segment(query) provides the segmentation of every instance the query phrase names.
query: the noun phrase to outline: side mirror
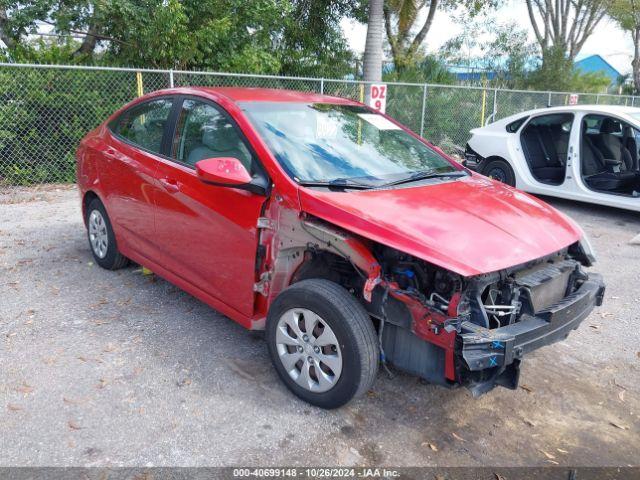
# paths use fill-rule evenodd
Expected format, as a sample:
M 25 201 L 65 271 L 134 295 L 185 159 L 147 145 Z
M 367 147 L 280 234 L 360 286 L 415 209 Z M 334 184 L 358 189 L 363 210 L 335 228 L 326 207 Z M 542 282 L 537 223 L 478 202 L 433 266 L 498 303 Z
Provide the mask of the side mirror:
M 242 186 L 248 184 L 252 181 L 252 177 L 244 166 L 237 158 L 227 157 L 211 158 L 198 161 L 195 165 L 197 176 L 202 182 L 221 186 L 236 187 Z

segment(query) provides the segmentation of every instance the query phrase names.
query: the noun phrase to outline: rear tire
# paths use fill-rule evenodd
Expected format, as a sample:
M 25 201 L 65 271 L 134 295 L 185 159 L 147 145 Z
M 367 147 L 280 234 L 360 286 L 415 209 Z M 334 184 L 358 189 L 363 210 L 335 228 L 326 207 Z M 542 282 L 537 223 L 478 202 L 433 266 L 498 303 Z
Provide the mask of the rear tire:
M 128 264 L 129 260 L 119 252 L 112 226 L 103 204 L 98 198 L 94 198 L 89 204 L 86 210 L 86 217 L 87 233 L 91 252 L 96 263 L 103 268 L 110 270 L 120 269 Z
M 482 174 L 488 177 L 506 184 L 515 187 L 515 174 L 509 163 L 501 159 L 489 161 L 482 169 Z
M 266 328 L 266 339 L 273 364 L 282 381 L 297 396 L 309 403 L 325 409 L 338 408 L 371 388 L 377 374 L 379 354 L 378 342 L 374 327 L 364 307 L 346 290 L 336 283 L 322 279 L 308 279 L 291 285 L 276 298 L 269 310 Z

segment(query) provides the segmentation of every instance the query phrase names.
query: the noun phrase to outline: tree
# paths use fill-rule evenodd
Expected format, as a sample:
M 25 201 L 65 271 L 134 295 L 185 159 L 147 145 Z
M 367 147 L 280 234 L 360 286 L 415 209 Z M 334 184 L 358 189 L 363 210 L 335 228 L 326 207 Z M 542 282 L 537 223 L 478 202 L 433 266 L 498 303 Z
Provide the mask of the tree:
M 0 7 L 4 7 L 7 18 L 3 30 L 14 43 L 11 47 L 16 47 L 27 32 L 36 33 L 39 24 L 45 23 L 53 26 L 53 31 L 46 35 L 58 35 L 61 39 L 78 36 L 82 38 L 69 61 L 93 61 L 97 59 L 110 64 L 136 65 L 160 68 L 216 69 L 228 71 L 243 71 L 261 73 L 279 73 L 281 52 L 275 46 L 282 33 L 291 5 L 291 0 L 256 0 L 249 2 L 242 0 L 38 0 L 27 2 L 0 0 Z M 40 54 L 37 50 L 31 49 L 32 54 Z
M 26 41 L 27 33 L 38 33 L 46 38 L 58 38 L 57 42 L 74 46 L 72 55 L 63 62 L 83 63 L 99 61 L 103 63 L 169 68 L 200 69 L 304 75 L 342 76 L 351 71 L 353 56 L 339 26 L 342 17 L 359 17 L 363 7 L 363 0 L 188 0 L 34 0 L 28 1 L 0 0 L 0 39 L 4 39 L 12 54 L 28 61 L 28 55 L 33 55 L 32 61 L 38 61 L 39 49 L 53 46 L 53 42 Z M 54 28 L 48 32 L 37 32 L 44 22 Z M 68 52 L 67 47 L 57 53 Z
M 26 35 L 35 31 L 37 27 L 36 21 L 46 15 L 55 0 L 35 0 L 25 3 L 14 0 L 0 0 L 0 38 L 7 48 L 11 49 L 17 47 L 23 40 Z
M 384 0 L 369 0 L 368 24 L 363 63 L 363 77 L 365 81 L 374 82 L 380 82 L 382 74 L 382 60 L 383 52 L 382 48 L 383 40 L 383 11 Z
M 473 17 L 463 16 L 456 21 L 462 26 L 462 32 L 445 43 L 441 48 L 439 54 L 447 63 L 463 67 L 469 70 L 490 73 L 492 83 L 509 88 L 527 88 L 527 77 L 532 70 L 537 53 L 536 45 L 528 39 L 528 32 L 520 28 L 514 23 L 499 23 L 494 16 L 484 15 Z
M 472 16 L 487 9 L 491 9 L 501 4 L 501 0 L 387 0 L 384 7 L 385 29 L 396 71 L 401 71 L 411 66 L 420 60 L 423 56 L 420 50 L 432 25 L 438 9 L 449 11 L 463 8 L 467 14 Z M 419 20 L 426 9 L 426 14 L 421 23 Z
M 281 62 L 281 73 L 287 75 L 334 77 L 341 77 L 352 71 L 353 53 L 349 48 L 339 23 L 344 17 L 351 18 L 358 16 L 361 6 L 359 0 L 291 0 L 291 13 L 287 16 L 279 46 Z
M 0 6 L 0 40 L 4 43 L 7 48 L 14 48 L 16 43 L 14 38 L 9 35 L 9 18 L 7 14 L 6 8 Z
M 526 0 L 529 18 L 537 41 L 540 47 L 542 55 L 542 65 L 539 72 L 540 82 L 545 84 L 554 85 L 556 89 L 565 89 L 573 72 L 573 62 L 587 40 L 606 13 L 610 0 Z
M 613 0 L 608 10 L 608 14 L 619 24 L 622 29 L 630 33 L 634 44 L 634 54 L 632 62 L 632 72 L 634 87 L 636 92 L 640 92 L 640 0 Z

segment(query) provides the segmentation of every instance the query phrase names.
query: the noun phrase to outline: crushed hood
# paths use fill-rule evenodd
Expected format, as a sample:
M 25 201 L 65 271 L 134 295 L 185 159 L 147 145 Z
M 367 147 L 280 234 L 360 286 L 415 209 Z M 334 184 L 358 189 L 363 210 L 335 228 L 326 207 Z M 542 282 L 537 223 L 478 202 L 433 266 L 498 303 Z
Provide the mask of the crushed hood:
M 336 192 L 300 187 L 300 203 L 303 211 L 361 236 L 404 252 L 465 276 L 470 276 L 499 270 L 527 262 L 555 252 L 578 241 L 581 235 L 581 229 L 566 216 L 534 197 L 476 174 L 453 181 L 392 189 Z

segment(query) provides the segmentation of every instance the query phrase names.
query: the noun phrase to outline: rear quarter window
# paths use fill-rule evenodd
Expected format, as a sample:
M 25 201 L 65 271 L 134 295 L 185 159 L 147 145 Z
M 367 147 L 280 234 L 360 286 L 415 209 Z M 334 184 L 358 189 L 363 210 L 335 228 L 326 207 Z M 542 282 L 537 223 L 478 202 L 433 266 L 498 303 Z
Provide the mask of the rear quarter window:
M 506 126 L 506 128 L 507 132 L 511 133 L 515 133 L 523 124 L 529 117 L 523 117 L 510 123 Z

